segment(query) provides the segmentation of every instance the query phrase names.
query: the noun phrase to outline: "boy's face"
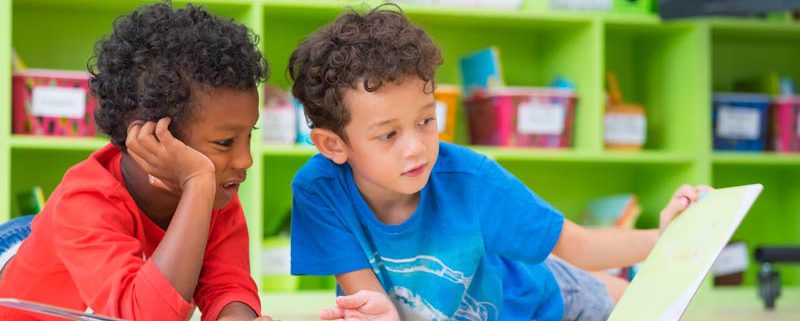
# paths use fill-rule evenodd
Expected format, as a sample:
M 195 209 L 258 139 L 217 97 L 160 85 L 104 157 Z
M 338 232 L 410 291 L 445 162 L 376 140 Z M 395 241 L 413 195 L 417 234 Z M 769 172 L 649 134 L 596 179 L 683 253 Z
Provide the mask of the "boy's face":
M 351 120 L 344 130 L 349 141 L 346 145 L 347 160 L 353 169 L 354 177 L 363 193 L 390 197 L 400 195 L 411 195 L 421 190 L 427 182 L 438 155 L 438 133 L 434 98 L 430 88 L 425 88 L 426 82 L 417 77 L 406 77 L 401 83 L 386 83 L 377 91 L 367 92 L 361 83 L 354 89 L 344 92 L 344 102 L 350 112 Z
M 214 205 L 216 209 L 226 206 L 237 193 L 239 186 L 246 177 L 246 171 L 253 163 L 250 147 L 251 132 L 259 117 L 258 96 L 256 88 L 244 91 L 224 89 L 215 89 L 199 94 L 197 98 L 198 107 L 193 111 L 192 120 L 185 124 L 182 132 L 186 133 L 182 140 L 187 145 L 206 155 L 214 163 L 217 184 Z

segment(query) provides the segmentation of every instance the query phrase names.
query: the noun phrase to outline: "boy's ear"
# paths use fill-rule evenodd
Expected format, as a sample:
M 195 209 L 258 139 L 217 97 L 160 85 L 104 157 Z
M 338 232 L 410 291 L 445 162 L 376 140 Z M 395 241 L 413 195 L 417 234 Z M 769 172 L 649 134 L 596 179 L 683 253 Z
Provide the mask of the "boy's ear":
M 321 128 L 315 128 L 311 130 L 310 137 L 314 145 L 318 150 L 319 152 L 332 161 L 340 165 L 345 163 L 348 158 L 345 143 L 337 134 L 330 130 Z

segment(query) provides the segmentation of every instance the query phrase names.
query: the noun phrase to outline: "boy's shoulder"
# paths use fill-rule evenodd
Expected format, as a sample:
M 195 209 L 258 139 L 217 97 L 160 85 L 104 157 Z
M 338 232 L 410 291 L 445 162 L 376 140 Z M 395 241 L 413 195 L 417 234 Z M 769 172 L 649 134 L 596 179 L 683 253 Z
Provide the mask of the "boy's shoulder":
M 476 152 L 466 147 L 446 142 L 439 142 L 439 153 L 433 173 L 461 173 L 471 175 L 478 174 L 486 163 L 488 159 L 485 155 Z
M 114 160 L 119 161 L 120 150 L 108 143 L 108 145 L 92 153 L 87 159 L 76 164 L 69 169 L 62 178 L 60 185 L 63 189 L 72 191 L 89 190 L 95 190 L 107 193 L 119 187 L 122 183 L 113 175 L 111 167 Z
M 345 170 L 345 165 L 340 165 L 335 163 L 320 153 L 317 153 L 306 162 L 295 175 L 292 182 L 293 188 L 297 186 L 311 186 L 308 184 L 324 180 L 328 180 L 337 178 L 344 174 Z

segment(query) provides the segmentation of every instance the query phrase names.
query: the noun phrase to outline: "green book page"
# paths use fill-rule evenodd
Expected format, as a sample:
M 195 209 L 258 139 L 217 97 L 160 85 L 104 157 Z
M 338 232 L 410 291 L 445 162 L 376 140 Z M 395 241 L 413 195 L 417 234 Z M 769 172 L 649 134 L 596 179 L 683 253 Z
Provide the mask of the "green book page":
M 610 321 L 646 320 L 660 321 L 679 320 L 713 263 L 728 241 L 763 188 L 760 184 L 713 190 L 709 192 L 675 219 L 664 232 L 609 318 Z

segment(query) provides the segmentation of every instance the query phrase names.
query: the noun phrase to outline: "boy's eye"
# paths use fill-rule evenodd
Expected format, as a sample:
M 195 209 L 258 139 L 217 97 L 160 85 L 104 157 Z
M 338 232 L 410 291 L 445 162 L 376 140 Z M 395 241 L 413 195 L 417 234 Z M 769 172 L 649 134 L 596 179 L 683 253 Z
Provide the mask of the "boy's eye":
M 387 141 L 391 140 L 392 138 L 396 136 L 397 132 L 396 131 L 392 131 L 392 132 L 386 134 L 379 137 L 380 140 Z
M 233 139 L 231 138 L 229 139 L 227 139 L 215 142 L 217 145 L 225 147 L 230 147 L 233 143 Z
M 429 124 L 436 120 L 436 118 L 434 117 L 430 117 L 426 118 L 420 122 L 419 121 L 418 126 L 424 126 Z

